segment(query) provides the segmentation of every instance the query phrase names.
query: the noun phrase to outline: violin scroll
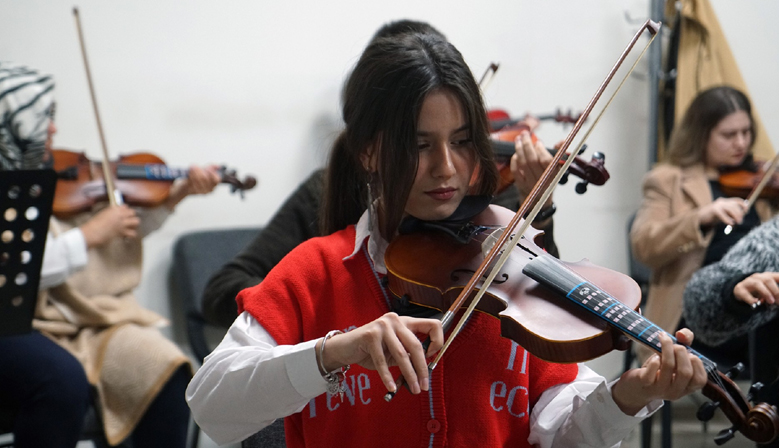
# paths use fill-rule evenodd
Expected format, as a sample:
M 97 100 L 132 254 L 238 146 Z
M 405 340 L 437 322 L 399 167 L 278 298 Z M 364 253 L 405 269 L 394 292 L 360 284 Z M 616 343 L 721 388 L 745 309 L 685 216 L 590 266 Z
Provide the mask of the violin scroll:
M 565 184 L 568 180 L 569 175 L 572 172 L 582 179 L 575 187 L 576 193 L 581 194 L 585 193 L 589 184 L 602 185 L 611 177 L 605 167 L 605 155 L 600 152 L 595 152 L 589 162 L 581 163 L 574 162 L 568 172 L 565 173 L 559 182 L 561 184 Z M 587 147 L 584 144 L 580 153 Z
M 244 191 L 252 189 L 257 185 L 257 181 L 255 177 L 248 175 L 244 177 L 243 182 L 239 179 L 234 169 L 227 169 L 224 165 L 220 169 L 222 177 L 221 182 L 229 184 L 231 192 L 232 193 L 238 192 L 242 199 L 244 198 Z
M 510 159 L 515 152 L 515 141 L 522 132 L 529 131 L 529 127 L 522 125 L 516 125 L 491 133 L 491 142 L 495 155 L 496 163 L 500 176 L 500 180 L 497 193 L 501 192 L 514 183 L 514 178 L 510 168 Z M 560 180 L 560 184 L 566 184 L 569 175 L 573 174 L 582 180 L 576 186 L 575 191 L 580 194 L 586 192 L 589 184 L 600 186 L 605 184 L 610 175 L 605 166 L 605 154 L 596 151 L 589 162 L 578 156 L 587 148 L 585 143 L 566 172 Z M 547 148 L 553 156 L 557 153 L 557 148 Z M 535 135 L 531 133 L 531 138 L 535 144 L 537 140 Z M 567 156 L 564 156 L 560 162 L 562 166 Z
M 740 432 L 747 438 L 759 444 L 767 444 L 776 439 L 779 434 L 779 413 L 775 406 L 764 403 L 750 404 L 750 399 L 744 396 L 729 374 L 716 372 L 716 376 L 711 376 L 701 392 L 712 401 L 704 404 L 698 412 L 698 419 L 705 420 L 710 419 L 717 408 L 721 409 L 733 426 L 720 432 L 715 438 L 716 444 L 721 445 L 734 437 L 736 431 Z M 754 391 L 763 385 L 757 382 L 750 390 L 750 398 L 754 398 Z

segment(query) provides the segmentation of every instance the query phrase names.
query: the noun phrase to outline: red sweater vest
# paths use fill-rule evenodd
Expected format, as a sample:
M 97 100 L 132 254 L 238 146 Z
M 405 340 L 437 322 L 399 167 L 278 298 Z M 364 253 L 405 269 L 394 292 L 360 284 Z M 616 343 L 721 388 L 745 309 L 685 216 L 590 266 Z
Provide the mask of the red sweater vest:
M 342 403 L 337 395 L 324 394 L 313 399 L 302 412 L 287 417 L 285 422 L 288 447 L 418 447 L 528 446 L 529 413 L 543 391 L 552 386 L 572 381 L 578 372 L 578 366 L 548 363 L 531 355 L 515 343 L 500 336 L 499 319 L 476 312 L 433 372 L 429 392 L 413 395 L 404 389 L 389 403 L 382 400 L 386 390 L 376 372 L 354 365 L 347 373 L 347 392 Z M 346 331 L 364 325 L 391 310 L 364 249 L 352 258 L 343 261 L 354 249 L 355 229 L 351 227 L 326 237 L 312 239 L 299 246 L 280 262 L 258 286 L 242 291 L 237 299 L 240 311 L 247 310 L 281 345 L 290 345 L 321 337 L 332 328 Z

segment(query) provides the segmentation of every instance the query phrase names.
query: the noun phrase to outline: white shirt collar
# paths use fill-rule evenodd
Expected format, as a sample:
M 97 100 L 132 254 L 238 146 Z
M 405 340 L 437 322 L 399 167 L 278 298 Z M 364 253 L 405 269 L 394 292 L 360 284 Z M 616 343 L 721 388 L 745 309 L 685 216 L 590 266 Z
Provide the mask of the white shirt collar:
M 376 222 L 376 217 L 371 215 L 369 207 L 361 216 L 356 226 L 356 233 L 354 250 L 350 255 L 344 258 L 344 260 L 351 259 L 360 251 L 365 240 L 368 239 L 367 249 L 375 271 L 380 274 L 386 274 L 387 272 L 384 262 L 384 254 L 388 245 L 387 241 L 383 239 L 378 229 L 378 225 L 372 225 Z

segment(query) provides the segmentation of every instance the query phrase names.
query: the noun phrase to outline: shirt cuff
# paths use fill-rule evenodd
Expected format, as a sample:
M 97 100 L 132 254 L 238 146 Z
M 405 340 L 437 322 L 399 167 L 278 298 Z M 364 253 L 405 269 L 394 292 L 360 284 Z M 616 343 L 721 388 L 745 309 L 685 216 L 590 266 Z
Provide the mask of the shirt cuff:
M 658 399 L 652 401 L 633 416 L 625 414 L 618 406 L 614 400 L 611 392 L 614 385 L 620 379 L 615 379 L 608 384 L 602 383 L 596 388 L 588 398 L 590 402 L 595 415 L 599 416 L 602 420 L 609 423 L 614 431 L 622 436 L 617 436 L 619 440 L 624 439 L 636 425 L 640 421 L 654 414 L 663 405 L 663 401 Z
M 86 266 L 88 260 L 87 245 L 83 234 L 80 228 L 73 228 L 63 233 L 57 237 L 62 243 L 66 259 L 71 272 L 78 270 Z
M 316 397 L 327 391 L 327 382 L 322 376 L 317 365 L 315 348 L 319 339 L 314 340 L 295 345 L 292 350 L 285 359 L 285 365 L 288 376 L 292 385 L 301 396 L 308 397 Z

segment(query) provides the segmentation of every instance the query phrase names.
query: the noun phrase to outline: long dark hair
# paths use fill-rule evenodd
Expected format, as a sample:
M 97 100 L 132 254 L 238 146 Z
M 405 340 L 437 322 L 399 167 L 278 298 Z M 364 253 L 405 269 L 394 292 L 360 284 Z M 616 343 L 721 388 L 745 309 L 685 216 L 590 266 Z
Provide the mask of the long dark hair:
M 346 127 L 334 144 L 330 155 L 325 182 L 325 194 L 320 223 L 322 233 L 326 235 L 355 223 L 368 206 L 370 181 L 375 197 L 382 197 L 379 227 L 386 240 L 392 239 L 403 216 L 407 199 L 416 174 L 418 155 L 416 139 L 418 117 L 424 100 L 432 91 L 443 89 L 453 93 L 460 101 L 469 126 L 478 173 L 472 192 L 476 194 L 493 194 L 497 184 L 497 175 L 490 143 L 486 115 L 479 88 L 458 50 L 439 36 L 418 33 L 374 40 L 366 49 L 346 82 L 343 92 L 343 119 Z M 376 153 L 378 168 L 377 173 L 368 173 L 361 164 L 360 157 L 371 146 Z
M 751 111 L 751 105 L 745 94 L 738 90 L 727 86 L 720 86 L 705 90 L 698 94 L 688 108 L 679 124 L 675 127 L 669 143 L 668 158 L 669 163 L 684 167 L 706 162 L 706 150 L 711 132 L 719 123 L 723 119 L 734 112 L 745 111 L 750 118 L 752 138 L 749 149 L 750 154 L 756 133 L 756 127 Z

